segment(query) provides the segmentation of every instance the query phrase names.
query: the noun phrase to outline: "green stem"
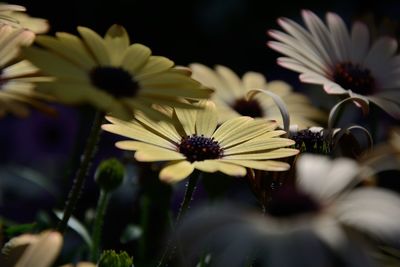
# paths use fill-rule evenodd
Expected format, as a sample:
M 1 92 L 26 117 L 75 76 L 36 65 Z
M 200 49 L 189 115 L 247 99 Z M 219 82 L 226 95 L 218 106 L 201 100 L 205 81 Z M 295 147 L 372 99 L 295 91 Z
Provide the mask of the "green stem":
M 81 163 L 79 168 L 74 179 L 73 184 L 68 196 L 65 206 L 62 220 L 59 223 L 56 228 L 59 232 L 64 233 L 67 227 L 68 221 L 75 209 L 78 201 L 81 195 L 90 166 L 96 151 L 96 147 L 100 136 L 101 124 L 103 120 L 103 115 L 101 111 L 97 111 L 95 117 L 91 130 L 90 134 L 87 140 L 86 146 L 81 159 Z
M 97 262 L 100 253 L 99 249 L 100 245 L 102 230 L 104 219 L 108 205 L 109 201 L 109 198 L 110 194 L 104 190 L 101 190 L 96 211 L 96 214 L 93 229 L 92 235 L 92 239 L 93 245 L 91 251 L 91 257 L 92 262 Z
M 193 197 L 193 194 L 196 189 L 197 184 L 200 177 L 201 172 L 195 170 L 189 178 L 188 183 L 187 181 L 184 197 L 181 203 L 180 208 L 178 212 L 177 217 L 175 222 L 175 226 L 177 226 L 189 208 L 190 207 L 190 203 Z M 171 260 L 175 252 L 176 248 L 175 246 L 172 246 L 172 240 L 168 240 L 167 247 L 162 256 L 158 265 L 156 266 L 160 267 L 164 266 L 168 266 L 169 261 Z
M 193 194 L 196 189 L 198 181 L 200 177 L 201 172 L 195 171 L 189 178 L 189 179 L 186 185 L 186 188 L 183 200 L 181 203 L 179 211 L 177 215 L 176 221 L 175 224 L 177 225 L 180 221 L 189 208 L 191 202 L 193 197 Z

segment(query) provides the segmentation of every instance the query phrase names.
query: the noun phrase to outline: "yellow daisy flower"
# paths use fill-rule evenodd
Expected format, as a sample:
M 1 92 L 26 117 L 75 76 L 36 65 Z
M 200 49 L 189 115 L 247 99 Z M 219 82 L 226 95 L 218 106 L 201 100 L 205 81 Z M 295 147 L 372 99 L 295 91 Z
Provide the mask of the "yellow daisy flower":
M 230 69 L 224 66 L 219 65 L 213 70 L 208 67 L 197 63 L 189 65 L 193 72 L 192 77 L 207 86 L 216 90 L 212 100 L 216 103 L 220 116 L 220 122 L 239 116 L 249 116 L 254 118 L 261 117 L 278 121 L 281 126 L 283 124 L 279 109 L 271 98 L 261 94 L 256 95 L 253 99 L 248 99 L 246 96 L 249 91 L 253 89 L 261 89 L 272 92 L 282 98 L 287 107 L 290 117 L 291 124 L 304 128 L 311 126 L 318 125 L 315 121 L 320 121 L 325 119 L 325 114 L 312 106 L 310 100 L 304 95 L 294 92 L 289 84 L 279 80 L 273 81 L 267 83 L 265 78 L 261 73 L 253 72 L 246 72 L 241 79 Z
M 49 24 L 47 20 L 41 18 L 31 17 L 25 13 L 26 9 L 25 7 L 18 5 L 8 4 L 4 3 L 0 3 L 0 24 L 7 24 L 17 28 L 24 28 L 29 30 L 37 34 L 41 34 L 46 33 L 49 29 Z
M 49 50 L 34 48 L 27 48 L 25 52 L 26 57 L 42 70 L 46 74 L 55 77 L 54 81 L 47 83 L 38 83 L 38 91 L 54 96 L 60 102 L 68 104 L 79 104 L 88 103 L 99 109 L 121 118 L 131 118 L 134 110 L 141 110 L 154 119 L 165 119 L 165 115 L 152 108 L 152 104 L 159 104 L 189 108 L 194 106 L 182 101 L 182 98 L 195 99 L 201 99 L 208 98 L 213 90 L 204 88 L 196 81 L 190 78 L 190 71 L 179 68 L 173 68 L 174 62 L 164 57 L 151 55 L 151 49 L 141 44 L 130 44 L 128 33 L 122 26 L 112 25 L 103 38 L 89 28 L 77 27 L 82 38 L 66 33 L 57 33 L 56 37 L 44 36 L 37 37 L 37 43 Z
M 40 77 L 35 77 L 35 75 L 38 71 L 38 69 L 27 61 L 26 60 L 18 61 L 17 58 L 20 51 L 20 47 L 31 44 L 36 36 L 30 31 L 21 28 L 17 30 L 13 29 L 10 25 L 0 25 L 0 109 L 0 117 L 9 112 L 17 116 L 22 117 L 28 115 L 29 111 L 26 104 L 33 106 L 44 111 L 49 111 L 48 107 L 34 98 L 41 96 L 34 92 L 34 81 L 43 80 L 46 78 Z
M 218 127 L 217 111 L 214 103 L 209 101 L 201 101 L 202 109 L 188 109 L 174 108 L 173 117 L 176 121 L 172 123 L 162 121 L 156 122 L 142 115 L 136 116 L 136 120 L 128 122 L 111 117 L 106 117 L 112 124 L 102 125 L 103 130 L 134 139 L 134 140 L 116 142 L 116 146 L 121 149 L 135 151 L 135 159 L 139 161 L 148 162 L 164 161 L 168 162 L 159 175 L 160 179 L 169 182 L 177 182 L 189 176 L 195 169 L 211 173 L 219 171 L 231 176 L 245 176 L 246 168 L 250 168 L 268 171 L 284 171 L 291 167 L 286 163 L 274 160 L 298 154 L 298 150 L 284 147 L 294 145 L 294 140 L 280 138 L 285 132 L 281 130 L 276 130 L 277 122 L 242 116 L 228 120 Z

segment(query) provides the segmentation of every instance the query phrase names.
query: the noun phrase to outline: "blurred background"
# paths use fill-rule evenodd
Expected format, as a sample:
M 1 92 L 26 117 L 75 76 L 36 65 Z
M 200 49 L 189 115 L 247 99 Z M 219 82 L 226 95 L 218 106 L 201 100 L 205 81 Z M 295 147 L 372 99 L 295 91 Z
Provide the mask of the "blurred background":
M 306 90 L 298 81 L 297 74 L 275 65 L 278 54 L 266 47 L 268 29 L 279 29 L 276 19 L 282 16 L 300 21 L 300 9 L 310 9 L 321 17 L 328 11 L 336 12 L 348 23 L 360 19 L 380 23 L 390 21 L 390 27 L 385 29 L 386 33 L 398 35 L 397 19 L 400 12 L 400 3 L 396 1 L 293 1 L 281 0 L 277 2 L 254 0 L 193 0 L 189 1 L 141 0 L 79 0 L 59 1 L 23 0 L 7 2 L 25 6 L 29 15 L 48 19 L 51 26 L 50 34 L 59 31 L 75 33 L 78 25 L 90 27 L 102 35 L 114 23 L 122 24 L 128 31 L 132 42 L 141 43 L 151 48 L 154 55 L 162 55 L 174 60 L 177 65 L 186 65 L 195 61 L 210 66 L 221 64 L 230 67 L 240 75 L 249 70 L 261 72 L 270 80 L 284 79 L 300 91 Z M 89 130 L 93 114 L 90 109 L 66 107 L 55 105 L 59 115 L 52 117 L 33 111 L 30 117 L 21 120 L 10 116 L 0 119 L 0 216 L 16 223 L 30 223 L 38 220 L 38 215 L 46 224 L 51 220 L 53 208 L 61 209 L 79 161 L 79 156 Z M 163 185 L 151 177 L 144 183 L 143 178 L 157 176 L 146 173 L 138 177 L 135 165 L 128 167 L 127 184 L 115 194 L 110 204 L 110 212 L 105 227 L 108 231 L 105 235 L 106 244 L 111 248 L 122 248 L 132 251 L 128 243 L 138 237 L 135 226 L 143 222 L 142 211 L 144 206 L 152 209 L 151 222 L 162 221 L 171 214 L 165 213 L 164 205 L 171 204 L 167 201 L 173 192 L 172 204 L 179 203 L 183 188 Z M 83 221 L 90 221 L 97 201 L 98 190 L 92 179 L 93 167 L 76 216 Z M 104 133 L 94 167 L 100 160 L 113 156 L 122 157 L 129 163 L 129 156 L 115 149 L 113 145 L 117 137 Z M 135 241 L 134 246 L 147 246 L 141 257 L 154 257 L 159 253 L 165 229 L 151 226 L 149 231 L 154 236 L 152 244 L 139 244 Z M 72 238 L 71 244 L 79 243 L 79 238 Z M 126 231 L 128 235 L 125 240 L 119 239 Z M 125 225 L 132 226 L 129 233 Z M 226 183 L 241 183 L 231 180 Z M 238 194 L 233 188 L 232 195 Z M 211 185 L 216 190 L 220 190 L 215 185 Z M 198 196 L 205 193 L 200 190 Z M 381 32 L 378 26 L 376 33 Z

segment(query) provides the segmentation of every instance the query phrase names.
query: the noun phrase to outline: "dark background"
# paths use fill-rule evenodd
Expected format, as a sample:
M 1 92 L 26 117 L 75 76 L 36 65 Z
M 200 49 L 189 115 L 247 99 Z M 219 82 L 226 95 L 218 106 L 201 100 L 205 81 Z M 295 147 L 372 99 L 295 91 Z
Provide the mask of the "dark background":
M 186 65 L 196 61 L 207 65 L 224 64 L 240 74 L 250 70 L 261 72 L 270 80 L 283 79 L 295 86 L 296 90 L 304 90 L 297 78 L 297 74 L 277 66 L 275 60 L 278 55 L 264 45 L 269 39 L 265 32 L 269 29 L 279 29 L 276 19 L 282 16 L 301 21 L 300 14 L 301 9 L 310 9 L 321 17 L 328 11 L 337 12 L 347 23 L 373 13 L 378 23 L 385 17 L 396 19 L 400 16 L 400 3 L 396 1 L 303 1 L 209 0 L 176 1 L 126 0 L 100 1 L 91 0 L 56 1 L 29 0 L 24 1 L 7 1 L 10 3 L 24 5 L 29 15 L 48 19 L 51 26 L 50 34 L 59 31 L 75 33 L 77 25 L 86 26 L 103 35 L 110 26 L 115 23 L 121 24 L 128 30 L 132 42 L 138 42 L 150 47 L 155 55 L 162 55 L 174 60 L 177 65 Z M 54 207 L 61 209 L 79 161 L 80 154 L 90 127 L 92 113 L 89 109 L 68 107 L 54 105 L 60 114 L 56 117 L 50 117 L 34 111 L 29 118 L 19 119 L 9 116 L 0 120 L 0 214 L 18 223 L 29 223 L 36 219 L 39 211 L 51 212 Z M 140 189 L 135 186 L 135 182 L 129 181 L 131 187 L 125 187 L 112 201 L 106 228 L 110 231 L 104 235 L 109 247 L 118 247 L 118 238 L 125 224 L 138 220 L 141 203 L 136 194 L 148 186 L 152 188 L 157 181 L 151 182 Z M 95 208 L 98 190 L 90 178 L 76 215 L 83 221 L 88 208 Z M 115 149 L 113 144 L 118 138 L 104 132 L 95 164 L 110 155 L 121 156 L 122 152 Z M 148 191 L 148 197 L 159 196 L 161 192 L 167 200 L 171 189 L 158 185 L 161 191 Z M 38 177 L 47 182 L 44 186 L 32 185 L 30 177 Z M 152 209 L 160 209 L 160 204 L 169 204 L 162 199 L 152 203 Z M 162 235 L 162 231 L 158 228 L 157 235 Z M 155 220 L 160 219 L 155 210 Z M 177 204 L 180 198 L 172 198 Z M 154 250 L 161 249 L 155 243 Z
M 193 62 L 198 62 L 209 65 L 222 64 L 229 66 L 241 74 L 245 71 L 250 70 L 260 71 L 272 78 L 278 78 L 288 73 L 275 65 L 276 54 L 264 45 L 268 39 L 266 31 L 272 28 L 277 28 L 276 19 L 283 16 L 298 20 L 301 9 L 309 9 L 322 16 L 328 11 L 338 12 L 347 22 L 372 11 L 379 20 L 383 15 L 396 19 L 400 13 L 398 1 L 289 1 L 285 0 L 273 1 L 251 0 L 191 0 L 185 1 L 169 0 L 123 0 L 103 1 L 90 0 L 52 1 L 31 0 L 29 1 L 9 1 L 25 5 L 31 15 L 47 18 L 52 26 L 52 31 L 60 31 L 75 32 L 76 26 L 80 25 L 89 27 L 103 35 L 108 27 L 115 23 L 125 26 L 130 34 L 132 41 L 142 43 L 150 47 L 156 55 L 162 55 L 171 58 L 178 64 L 187 64 Z

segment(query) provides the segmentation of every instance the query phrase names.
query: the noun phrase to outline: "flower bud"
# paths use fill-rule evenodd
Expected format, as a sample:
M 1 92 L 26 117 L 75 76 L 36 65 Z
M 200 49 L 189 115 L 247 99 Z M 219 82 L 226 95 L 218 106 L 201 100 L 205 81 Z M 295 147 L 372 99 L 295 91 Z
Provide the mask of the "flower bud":
M 113 250 L 107 250 L 102 253 L 98 265 L 98 267 L 132 267 L 133 265 L 133 261 L 131 257 L 124 251 L 119 253 L 117 253 Z
M 114 190 L 122 183 L 124 175 L 124 167 L 120 161 L 114 158 L 110 158 L 101 162 L 97 168 L 95 174 L 95 180 L 102 190 L 109 192 Z

